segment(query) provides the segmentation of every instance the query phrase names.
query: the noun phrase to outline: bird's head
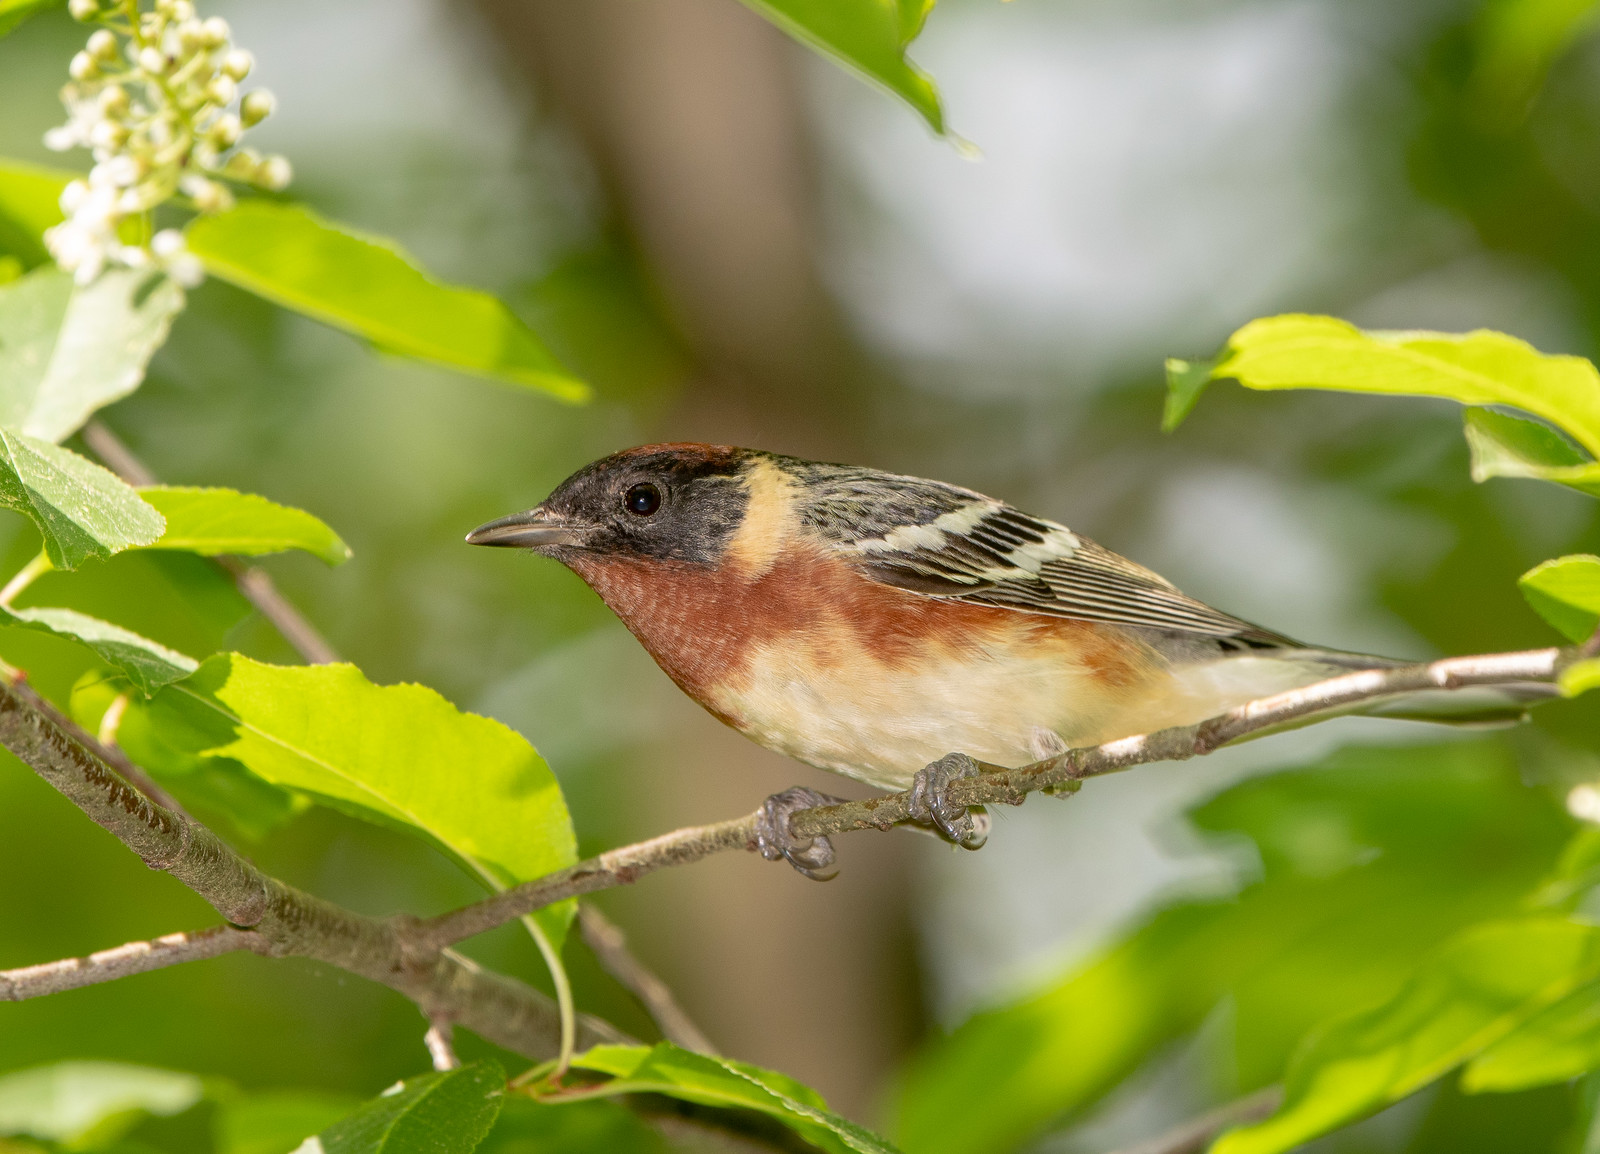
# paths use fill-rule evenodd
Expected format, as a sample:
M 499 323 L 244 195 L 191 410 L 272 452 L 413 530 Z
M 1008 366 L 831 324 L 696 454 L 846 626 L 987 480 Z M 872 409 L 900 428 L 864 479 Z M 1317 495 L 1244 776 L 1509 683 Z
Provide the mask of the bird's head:
M 533 508 L 483 524 L 465 537 L 468 544 L 524 548 L 568 562 L 590 555 L 713 562 L 719 558 L 742 521 L 750 497 L 742 476 L 760 453 L 728 446 L 683 443 L 639 446 L 596 461 L 570 476 L 544 501 Z

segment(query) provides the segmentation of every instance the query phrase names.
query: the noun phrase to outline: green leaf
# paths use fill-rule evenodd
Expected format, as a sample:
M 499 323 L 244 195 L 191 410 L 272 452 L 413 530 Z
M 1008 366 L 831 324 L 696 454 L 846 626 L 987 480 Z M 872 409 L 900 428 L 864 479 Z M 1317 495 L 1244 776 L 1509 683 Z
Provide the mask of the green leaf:
M 348 1115 L 361 1104 L 348 1096 L 305 1090 L 288 1090 L 257 1093 L 224 1101 L 217 1108 L 213 1126 L 216 1154 L 289 1154 L 305 1139 Z
M 363 338 L 385 351 L 545 391 L 567 401 L 582 401 L 590 395 L 587 386 L 566 371 L 540 341 L 502 302 L 487 293 L 439 283 L 424 274 L 409 255 L 390 242 L 361 235 L 326 221 L 301 206 L 247 200 L 230 211 L 196 218 L 187 229 L 188 245 L 211 274 L 265 298 Z
M 4 36 L 31 16 L 46 9 L 57 5 L 61 0 L 0 0 L 0 36 Z
M 1318 767 L 1272 775 L 1236 786 L 1191 813 L 1190 824 L 1227 845 L 1248 837 L 1263 866 L 1263 879 L 1230 900 L 1173 902 L 1090 958 L 1022 997 L 979 1013 L 914 1057 L 904 1072 L 894 1105 L 894 1138 L 911 1154 L 1003 1154 L 1028 1143 L 1053 1122 L 1082 1113 L 1164 1047 L 1199 1027 L 1222 1003 L 1229 1005 L 1230 1052 L 1217 1060 L 1236 1073 L 1239 1092 L 1279 1080 L 1284 1063 L 1307 1031 L 1333 1015 L 1392 996 L 1428 953 L 1463 927 L 1519 908 L 1528 889 L 1548 874 L 1569 836 L 1571 822 L 1552 799 L 1521 784 L 1516 761 L 1500 742 L 1345 750 Z
M 1591 984 L 1534 1016 L 1472 1060 L 1462 1075 L 1462 1087 L 1469 1092 L 1507 1092 L 1570 1080 L 1600 1066 L 1600 984 Z
M 0 251 L 7 251 L 30 267 L 49 262 L 50 257 L 41 237 L 45 231 L 63 220 L 59 199 L 65 185 L 81 174 L 8 159 L 0 159 Z
M 1522 120 L 1553 62 L 1586 31 L 1593 27 L 1600 10 L 1595 0 L 1489 0 L 1480 10 L 1473 36 L 1475 50 L 1470 85 L 1473 103 L 1489 128 L 1507 128 Z
M 1207 377 L 1211 380 L 1234 379 L 1246 387 L 1259 390 L 1306 389 L 1443 397 L 1474 406 L 1508 405 L 1538 416 L 1565 430 L 1593 456 L 1600 456 L 1600 374 L 1590 362 L 1580 357 L 1543 355 L 1520 339 L 1485 330 L 1459 335 L 1425 332 L 1365 332 L 1337 318 L 1293 314 L 1252 321 L 1234 333 Z
M 1534 478 L 1564 484 L 1591 495 L 1600 496 L 1600 464 L 1590 461 L 1560 434 L 1543 423 L 1482 408 L 1467 408 L 1464 415 L 1464 431 L 1472 456 L 1472 478 L 1480 483 L 1494 477 Z
M 1188 416 L 1198 402 L 1206 386 L 1209 382 L 1216 363 L 1211 361 L 1193 362 L 1176 358 L 1167 358 L 1165 368 L 1168 389 L 1162 420 L 1162 431 L 1173 432 Z
M 204 1083 L 194 1075 L 140 1066 L 98 1061 L 70 1061 L 23 1070 L 0 1077 L 0 1135 L 26 1135 L 55 1142 L 78 1143 L 92 1136 L 98 1140 L 112 1140 L 138 1121 L 141 1115 L 173 1116 L 189 1109 L 204 1097 Z
M 1558 687 L 1565 697 L 1576 697 L 1600 686 L 1600 658 L 1592 658 L 1574 663 L 1562 672 L 1558 680 Z
M 481 1150 L 483 1154 L 671 1154 L 682 1148 L 669 1148 L 665 1140 L 643 1121 L 639 1115 L 620 1103 L 605 1099 L 550 1105 L 519 1096 L 508 1096 L 499 1120 Z
M 939 96 L 930 78 L 906 59 L 905 49 L 919 33 L 934 0 L 824 0 L 745 0 L 748 6 L 809 47 L 831 57 L 905 101 L 920 114 L 937 134 L 946 133 Z
M 1583 641 L 1593 634 L 1600 621 L 1600 558 L 1592 555 L 1571 555 L 1546 561 L 1523 575 L 1518 581 L 1519 588 L 1532 608 L 1551 625 L 1573 641 Z
M 0 505 L 28 516 L 40 531 L 51 563 L 58 569 L 73 569 L 87 559 L 104 559 L 129 547 L 153 544 L 165 529 L 164 518 L 129 486 L 107 470 L 64 448 L 8 429 L 0 428 Z
M 483 1140 L 495 1122 L 504 1101 L 505 1075 L 498 1063 L 488 1059 L 453 1070 L 423 1075 L 400 1082 L 350 1115 L 328 1127 L 298 1149 L 305 1154 L 470 1154 Z
M 47 265 L 0 289 L 0 425 L 44 440 L 59 442 L 79 429 L 96 410 L 132 392 L 142 383 L 149 359 L 166 339 L 172 321 L 186 303 L 182 288 L 160 273 L 108 270 L 87 287 L 76 287 L 71 276 Z
M 0 607 L 0 619 L 79 641 L 120 672 L 146 697 L 161 687 L 189 676 L 200 664 L 194 659 L 117 625 L 70 609 L 45 607 L 20 609 Z
M 877 1135 L 828 1111 L 824 1100 L 815 1091 L 785 1075 L 737 1061 L 697 1054 L 662 1041 L 654 1046 L 598 1046 L 574 1058 L 573 1067 L 613 1076 L 600 1092 L 607 1094 L 656 1093 L 701 1105 L 752 1110 L 776 1119 L 810 1144 L 832 1154 L 894 1154 L 894 1147 Z M 546 1100 L 559 1105 L 560 1097 Z
M 1600 976 L 1600 929 L 1550 916 L 1485 924 L 1465 931 L 1440 951 L 1387 1003 L 1333 1024 L 1312 1041 L 1289 1069 L 1284 1106 L 1272 1118 L 1225 1134 L 1212 1148 L 1212 1154 L 1279 1154 L 1410 1095 L 1480 1053 L 1543 1010 Z
M 130 706 L 123 724 L 137 711 L 146 711 L 161 748 L 150 750 L 169 772 L 185 772 L 199 759 L 232 758 L 272 785 L 308 794 L 352 814 L 427 835 L 498 889 L 541 876 L 576 862 L 576 846 L 570 818 L 554 775 L 525 738 L 498 722 L 460 711 L 430 688 L 412 684 L 377 686 L 352 665 L 273 666 L 232 653 L 208 658 L 188 680 L 165 688 L 148 704 Z M 572 913 L 570 902 L 535 915 L 558 942 Z
M 139 489 L 140 496 L 166 518 L 166 531 L 149 549 L 186 551 L 208 556 L 230 554 L 254 556 L 290 550 L 305 551 L 334 566 L 350 558 L 351 550 L 328 525 L 308 512 L 274 502 L 261 496 L 224 488 L 150 486 Z

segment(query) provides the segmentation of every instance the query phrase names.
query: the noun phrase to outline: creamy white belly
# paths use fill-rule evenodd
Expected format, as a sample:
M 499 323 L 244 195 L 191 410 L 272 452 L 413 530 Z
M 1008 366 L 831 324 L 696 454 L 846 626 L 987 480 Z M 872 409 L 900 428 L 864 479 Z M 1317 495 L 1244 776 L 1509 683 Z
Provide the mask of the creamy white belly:
M 905 789 L 918 769 L 950 753 L 961 752 L 992 764 L 1022 765 L 1060 750 L 1202 720 L 1253 698 L 1315 680 L 1326 674 L 1300 662 L 1248 656 L 1175 669 L 1157 663 L 1134 685 L 1111 686 L 1055 647 L 990 652 L 987 656 L 924 660 L 911 665 L 878 664 L 848 669 L 821 656 L 813 646 L 780 643 L 756 651 L 736 685 L 722 687 L 710 704 L 757 743 L 807 763 L 887 789 Z

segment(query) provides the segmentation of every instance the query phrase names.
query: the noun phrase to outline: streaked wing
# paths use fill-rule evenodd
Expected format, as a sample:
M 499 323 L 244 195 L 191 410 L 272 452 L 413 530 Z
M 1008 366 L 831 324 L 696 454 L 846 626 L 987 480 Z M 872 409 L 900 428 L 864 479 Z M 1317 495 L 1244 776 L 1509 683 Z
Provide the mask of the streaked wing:
M 817 478 L 805 520 L 872 579 L 917 593 L 1059 617 L 1108 622 L 1227 639 L 1245 647 L 1275 648 L 1299 643 L 1221 612 L 1182 593 L 1165 579 L 1057 523 L 1030 516 L 974 492 L 921 479 L 875 474 L 866 485 L 867 471 L 838 469 L 837 474 Z

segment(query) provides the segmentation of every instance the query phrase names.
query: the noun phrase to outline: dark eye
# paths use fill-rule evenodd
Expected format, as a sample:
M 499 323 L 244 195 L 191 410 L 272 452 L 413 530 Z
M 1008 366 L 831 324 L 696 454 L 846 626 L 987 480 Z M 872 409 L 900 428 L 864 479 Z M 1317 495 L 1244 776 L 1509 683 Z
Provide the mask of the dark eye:
M 628 490 L 624 499 L 625 506 L 632 513 L 641 516 L 649 516 L 659 509 L 661 502 L 661 491 L 653 484 L 647 482 L 635 485 Z

